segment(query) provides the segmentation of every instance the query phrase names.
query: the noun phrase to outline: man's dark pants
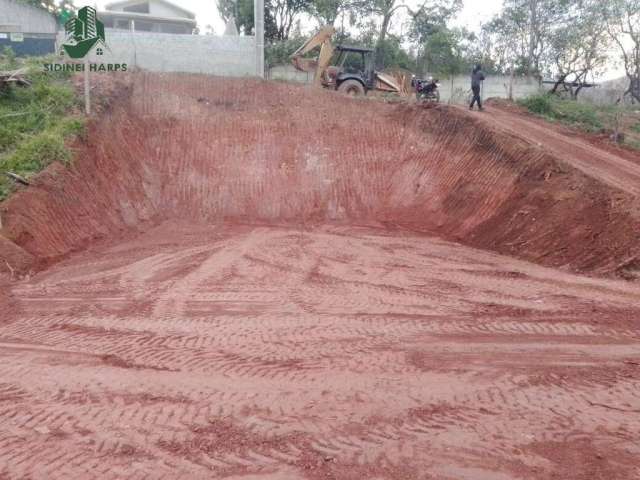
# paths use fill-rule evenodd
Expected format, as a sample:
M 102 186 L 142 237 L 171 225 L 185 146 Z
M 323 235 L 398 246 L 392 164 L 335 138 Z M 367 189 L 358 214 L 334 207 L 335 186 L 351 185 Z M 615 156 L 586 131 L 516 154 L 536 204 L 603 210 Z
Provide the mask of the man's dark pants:
M 476 103 L 477 102 L 479 108 L 482 109 L 482 106 L 480 96 L 480 86 L 472 86 L 473 98 L 469 108 L 473 108 L 475 102 Z

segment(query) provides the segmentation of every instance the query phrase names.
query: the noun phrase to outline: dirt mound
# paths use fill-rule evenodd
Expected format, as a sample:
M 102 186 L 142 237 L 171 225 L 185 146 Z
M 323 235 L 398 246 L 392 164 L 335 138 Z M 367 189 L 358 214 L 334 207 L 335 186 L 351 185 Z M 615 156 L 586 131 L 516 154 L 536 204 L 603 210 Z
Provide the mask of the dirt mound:
M 200 223 L 234 222 L 309 225 L 324 223 L 371 224 L 412 229 L 544 264 L 598 274 L 610 274 L 639 256 L 637 198 L 585 175 L 543 149 L 497 129 L 459 110 L 443 106 L 427 109 L 409 105 L 350 99 L 304 87 L 247 80 L 220 80 L 202 76 L 141 74 L 128 78 L 131 83 L 93 125 L 72 169 L 53 166 L 36 180 L 33 186 L 4 202 L 6 236 L 40 262 L 48 263 L 99 238 L 118 236 L 147 229 L 153 223 L 174 218 Z

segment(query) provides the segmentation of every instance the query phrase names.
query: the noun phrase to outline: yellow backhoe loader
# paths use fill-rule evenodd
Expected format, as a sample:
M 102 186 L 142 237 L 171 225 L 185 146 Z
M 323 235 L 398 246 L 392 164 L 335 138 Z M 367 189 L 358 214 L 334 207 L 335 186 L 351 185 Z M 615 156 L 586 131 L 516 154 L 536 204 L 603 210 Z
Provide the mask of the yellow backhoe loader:
M 291 56 L 293 65 L 301 71 L 314 73 L 314 84 L 339 91 L 354 96 L 364 95 L 371 90 L 393 93 L 400 93 L 400 86 L 389 76 L 375 71 L 373 53 L 372 49 L 339 45 L 334 47 L 330 41 L 336 30 L 330 26 L 324 26 L 319 32 L 309 39 Z M 319 47 L 320 51 L 316 58 L 305 58 L 304 55 Z M 332 59 L 337 51 L 334 64 L 330 65 Z

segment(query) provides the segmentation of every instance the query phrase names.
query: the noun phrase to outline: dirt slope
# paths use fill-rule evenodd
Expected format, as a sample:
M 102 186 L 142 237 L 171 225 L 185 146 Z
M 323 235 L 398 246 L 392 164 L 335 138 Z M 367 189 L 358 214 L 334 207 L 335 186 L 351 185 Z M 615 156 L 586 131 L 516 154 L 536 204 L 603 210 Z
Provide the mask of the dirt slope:
M 144 230 L 146 223 L 178 218 L 210 224 L 238 220 L 310 225 L 332 222 L 382 223 L 430 233 L 548 265 L 601 274 L 620 273 L 631 276 L 640 251 L 638 201 L 634 187 L 638 166 L 583 146 L 577 163 L 570 147 L 557 140 L 544 150 L 529 141 L 535 129 L 527 126 L 527 137 L 501 131 L 511 120 L 498 111 L 482 118 L 444 106 L 432 109 L 342 99 L 330 93 L 281 84 L 208 79 L 204 77 L 146 75 L 133 78 L 105 118 L 91 127 L 88 144 L 82 146 L 77 165 L 71 172 L 48 171 L 37 185 L 14 197 L 1 208 L 7 237 L 45 264 L 91 243 L 95 238 L 120 236 L 126 230 Z
M 637 196 L 640 194 L 640 165 L 637 161 L 640 155 L 636 155 L 636 163 L 621 156 L 591 144 L 579 137 L 567 135 L 566 129 L 559 125 L 553 125 L 526 115 L 520 115 L 496 102 L 485 109 L 487 123 L 498 126 L 502 129 L 513 132 L 520 137 L 537 145 L 578 169 L 590 177 L 616 188 Z
M 208 79 L 202 76 L 135 76 L 109 112 L 92 125 L 88 141 L 71 172 L 54 167 L 2 207 L 4 233 L 16 244 L 4 249 L 48 268 L 16 283 L 0 277 L 0 478 L 307 480 L 467 480 L 628 479 L 640 477 L 640 283 L 608 277 L 634 278 L 638 253 L 637 198 L 632 190 L 598 178 L 598 171 L 557 155 L 572 150 L 558 138 L 550 149 L 538 147 L 522 131 L 506 131 L 509 121 L 443 107 L 428 109 L 353 100 L 282 84 Z

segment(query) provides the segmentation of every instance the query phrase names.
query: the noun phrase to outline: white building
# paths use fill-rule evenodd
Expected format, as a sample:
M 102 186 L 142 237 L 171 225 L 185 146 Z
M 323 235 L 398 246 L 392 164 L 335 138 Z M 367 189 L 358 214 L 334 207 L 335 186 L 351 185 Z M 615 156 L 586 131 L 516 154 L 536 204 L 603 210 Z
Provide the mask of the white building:
M 28 5 L 17 0 L 0 0 L 0 52 L 6 47 L 10 47 L 18 56 L 35 55 L 42 55 L 55 52 L 55 40 L 58 27 L 55 17 L 50 13 L 43 9 Z
M 104 24 L 105 28 L 124 30 L 176 34 L 192 34 L 196 26 L 195 14 L 166 0 L 123 0 L 110 3 L 105 6 L 105 11 L 98 12 L 98 17 Z

